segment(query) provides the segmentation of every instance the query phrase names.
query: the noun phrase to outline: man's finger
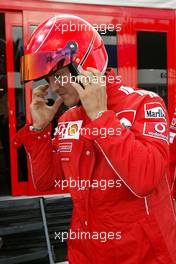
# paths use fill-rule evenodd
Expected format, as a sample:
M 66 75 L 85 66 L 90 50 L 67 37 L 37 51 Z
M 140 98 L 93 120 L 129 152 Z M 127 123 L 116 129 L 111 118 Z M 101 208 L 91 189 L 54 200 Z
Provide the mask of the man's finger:
M 60 107 L 63 102 L 63 99 L 60 97 L 58 97 L 52 106 L 49 107 L 52 108 L 56 113 L 59 107 Z
M 46 96 L 48 93 L 49 85 L 48 84 L 46 85 L 42 85 L 34 89 L 33 94 L 32 93 L 33 98 L 37 96 L 42 97 Z
M 96 69 L 91 67 L 87 67 L 87 71 L 91 72 L 93 75 L 97 76 L 101 76 L 101 72 L 100 71 Z
M 93 73 L 89 71 L 84 70 L 82 71 L 81 71 L 80 75 L 84 75 L 86 77 L 87 75 L 88 79 L 92 79 L 93 77 Z
M 45 103 L 45 99 L 40 97 L 36 97 L 35 100 L 33 100 L 31 105 L 36 105 L 40 103 Z
M 104 88 L 105 87 L 106 89 L 106 82 L 104 78 L 102 78 L 103 76 L 101 73 L 101 72 L 94 68 L 90 67 L 87 68 L 89 71 L 90 72 L 95 76 L 97 77 L 96 84 L 98 80 L 99 85 Z
M 84 90 L 81 85 L 75 82 L 72 82 L 72 86 L 75 88 L 78 93 L 81 98 L 84 92 Z
M 81 74 L 77 76 L 76 79 L 79 83 L 80 82 L 85 88 L 87 88 L 85 87 L 89 85 L 90 87 L 91 83 L 91 77 L 89 76 L 85 76 Z
M 44 84 L 46 85 L 41 85 L 35 88 L 34 91 L 34 92 L 39 91 L 45 91 L 49 88 L 49 84 Z
M 39 92 L 34 94 L 33 93 L 32 99 L 35 100 L 38 98 L 43 98 L 49 94 L 47 93 L 43 93 Z

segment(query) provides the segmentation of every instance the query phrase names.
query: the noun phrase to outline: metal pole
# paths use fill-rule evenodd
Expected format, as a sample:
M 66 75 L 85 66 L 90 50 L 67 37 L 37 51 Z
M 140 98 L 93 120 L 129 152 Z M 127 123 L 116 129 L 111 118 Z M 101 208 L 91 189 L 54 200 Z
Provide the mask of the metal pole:
M 43 198 L 40 198 L 40 203 L 42 216 L 44 227 L 45 234 L 47 245 L 49 258 L 50 264 L 54 264 L 53 258 L 52 254 L 50 241 L 49 236 L 47 224 L 45 212 L 44 207 Z

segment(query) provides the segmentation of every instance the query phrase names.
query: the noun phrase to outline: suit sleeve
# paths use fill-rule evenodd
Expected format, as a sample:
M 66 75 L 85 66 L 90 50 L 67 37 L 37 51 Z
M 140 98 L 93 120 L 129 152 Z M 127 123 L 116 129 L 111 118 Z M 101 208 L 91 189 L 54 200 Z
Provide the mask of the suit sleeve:
M 170 141 L 170 160 L 171 164 L 176 166 L 176 113 L 175 111 L 170 127 L 170 139 L 169 137 Z
M 173 189 L 173 195 L 175 199 L 176 197 L 176 136 L 175 136 L 171 144 L 170 145 L 170 170 L 172 183 Z
M 172 143 L 170 143 L 170 161 L 172 165 L 176 167 L 176 135 Z
M 167 113 L 165 118 L 146 118 L 144 107 L 145 103 L 161 104 L 164 112 L 166 112 L 163 102 L 159 102 L 155 99 L 151 99 L 147 97 L 137 110 L 136 118 L 131 128 L 126 128 L 122 126 L 114 111 L 109 110 L 103 113 L 101 117 L 89 123 L 87 126 L 90 130 L 97 128 L 101 132 L 102 128 L 106 129 L 107 136 L 102 138 L 101 133 L 93 135 L 84 136 L 95 141 L 95 143 L 101 151 L 104 156 L 111 167 L 124 183 L 136 196 L 143 197 L 152 193 L 160 182 L 168 167 L 169 159 L 169 153 L 168 136 L 169 130 L 167 122 Z
M 48 191 L 54 189 L 55 181 L 62 178 L 63 174 L 58 156 L 59 155 L 55 149 L 54 149 L 51 137 L 51 126 L 47 127 L 46 129 L 41 132 L 34 132 L 29 130 L 29 125 L 25 125 L 22 129 L 20 129 L 16 135 L 12 140 L 15 147 L 19 147 L 22 143 L 24 145 L 27 155 L 30 167 L 31 174 L 34 186 L 36 190 L 41 191 Z
M 173 189 L 173 194 L 175 198 L 176 196 L 176 113 L 175 111 L 170 127 L 170 170 L 172 183 Z

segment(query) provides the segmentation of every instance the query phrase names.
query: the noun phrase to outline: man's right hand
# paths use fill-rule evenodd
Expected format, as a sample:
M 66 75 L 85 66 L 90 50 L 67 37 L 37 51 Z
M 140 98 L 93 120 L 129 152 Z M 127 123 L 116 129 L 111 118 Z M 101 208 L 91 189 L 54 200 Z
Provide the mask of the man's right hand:
M 47 96 L 49 88 L 49 87 L 48 83 L 47 85 L 41 85 L 38 87 L 34 89 L 32 97 L 32 102 L 30 106 L 31 113 L 33 122 L 33 126 L 40 129 L 43 129 L 48 126 L 49 123 L 51 122 L 63 101 L 60 97 L 56 99 L 55 103 L 51 106 L 46 105 L 46 101 L 45 96 Z

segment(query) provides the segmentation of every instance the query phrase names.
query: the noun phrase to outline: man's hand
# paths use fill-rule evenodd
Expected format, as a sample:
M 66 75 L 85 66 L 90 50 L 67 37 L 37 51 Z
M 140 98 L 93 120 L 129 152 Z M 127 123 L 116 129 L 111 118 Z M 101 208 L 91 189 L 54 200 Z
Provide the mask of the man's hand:
M 91 68 L 90 67 L 86 69 L 88 70 L 86 71 L 82 71 L 80 75 L 78 75 L 77 79 L 82 83 L 85 89 L 82 88 L 80 84 L 76 83 L 72 83 L 73 86 L 77 91 L 79 95 L 82 104 L 88 116 L 93 121 L 96 117 L 98 112 L 107 110 L 107 98 L 105 81 L 101 79 L 101 74 L 97 69 Z
M 42 85 L 34 89 L 32 98 L 32 102 L 30 106 L 31 113 L 34 127 L 44 129 L 52 120 L 57 111 L 61 104 L 62 104 L 63 100 L 59 97 L 52 106 L 48 106 L 46 103 L 46 101 L 45 97 L 48 93 L 49 85 Z

